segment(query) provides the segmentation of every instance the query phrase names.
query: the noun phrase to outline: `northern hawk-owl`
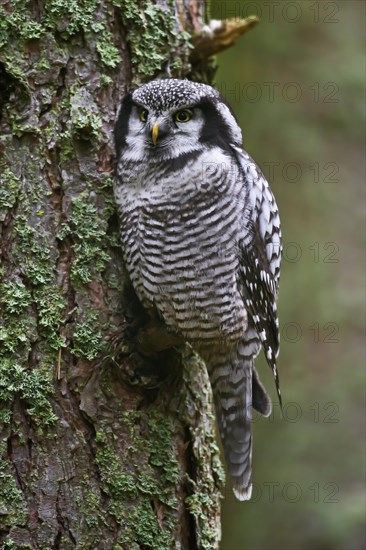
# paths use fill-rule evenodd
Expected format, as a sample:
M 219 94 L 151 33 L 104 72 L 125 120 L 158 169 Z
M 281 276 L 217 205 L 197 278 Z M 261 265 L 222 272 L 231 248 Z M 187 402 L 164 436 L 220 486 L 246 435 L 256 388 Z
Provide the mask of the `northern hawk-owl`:
M 274 197 L 261 171 L 242 147 L 242 135 L 233 113 L 219 92 L 207 85 L 186 80 L 167 79 L 151 81 L 124 97 L 116 120 L 115 137 L 117 161 L 114 191 L 119 214 L 123 254 L 132 283 L 139 299 L 146 309 L 156 309 L 168 328 L 179 333 L 205 361 L 211 382 L 218 424 L 226 461 L 236 497 L 242 501 L 251 497 L 252 427 L 252 406 L 266 417 L 271 413 L 271 401 L 259 379 L 254 362 L 262 346 L 268 363 L 273 371 L 280 401 L 279 384 L 276 363 L 279 347 L 279 327 L 276 309 L 281 257 L 281 238 L 279 214 Z

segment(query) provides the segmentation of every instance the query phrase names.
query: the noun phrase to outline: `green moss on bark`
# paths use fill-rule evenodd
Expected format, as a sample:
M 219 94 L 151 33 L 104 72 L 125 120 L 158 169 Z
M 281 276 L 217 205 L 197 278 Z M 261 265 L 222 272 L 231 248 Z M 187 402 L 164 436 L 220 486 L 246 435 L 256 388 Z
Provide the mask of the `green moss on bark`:
M 225 475 L 220 458 L 220 453 L 215 438 L 212 396 L 210 384 L 206 368 L 200 358 L 187 349 L 184 355 L 184 366 L 183 377 L 185 381 L 185 393 L 182 397 L 185 401 L 184 411 L 187 425 L 190 429 L 192 444 L 192 451 L 195 463 L 196 479 L 189 479 L 191 494 L 185 499 L 185 503 L 194 520 L 197 538 L 200 542 L 200 548 L 207 550 L 218 548 L 221 537 L 220 526 L 217 520 L 220 513 L 220 490 L 224 488 Z M 195 405 L 193 409 L 192 400 Z
M 173 417 L 165 412 L 157 410 L 154 406 L 146 415 L 137 411 L 126 411 L 123 415 L 122 421 L 126 427 L 130 426 L 129 435 L 125 442 L 125 449 L 123 458 L 115 452 L 115 442 L 108 427 L 96 435 L 97 450 L 96 459 L 103 485 L 103 492 L 109 496 L 108 511 L 124 529 L 118 543 L 122 545 L 138 544 L 148 548 L 171 549 L 174 538 L 174 532 L 177 527 L 173 518 L 179 504 L 175 494 L 181 475 L 181 469 L 174 444 L 175 436 L 175 426 Z M 152 508 L 151 503 L 155 503 L 160 510 L 160 521 L 158 521 L 156 510 Z M 141 439 L 141 428 L 145 436 Z
M 3 458 L 6 454 L 6 448 L 4 444 L 0 444 L 0 530 L 4 529 L 4 530 L 14 525 L 25 525 L 27 518 L 26 503 L 22 492 L 17 485 L 13 474 L 12 474 L 9 462 Z
M 19 195 L 21 188 L 21 179 L 14 174 L 9 167 L 3 167 L 1 178 L 0 197 L 0 222 L 4 222 L 8 209 L 13 207 L 15 204 Z
M 71 237 L 73 243 L 72 247 L 74 252 L 74 260 L 72 264 L 71 273 L 72 282 L 76 285 L 85 284 L 90 282 L 98 276 L 105 268 L 107 263 L 111 259 L 105 249 L 106 237 L 106 231 L 108 218 L 102 219 L 96 207 L 90 201 L 90 194 L 85 191 L 78 196 L 71 200 L 71 206 L 70 217 L 68 223 L 63 223 L 57 237 L 62 241 L 66 237 Z
M 27 544 L 16 544 L 13 540 L 9 539 L 2 544 L 0 548 L 2 550 L 31 550 L 31 546 Z
M 177 77 L 187 74 L 190 69 L 188 58 L 189 52 L 192 46 L 190 42 L 191 36 L 181 28 L 177 28 L 178 22 L 177 16 L 172 9 L 174 3 L 169 0 L 166 7 L 147 0 L 138 3 L 133 0 L 113 0 L 114 5 L 120 8 L 123 21 L 128 33 L 128 37 L 131 53 L 131 60 L 135 75 L 136 83 L 149 79 L 159 72 L 173 72 Z
M 100 330 L 100 324 L 97 312 L 92 312 L 90 309 L 88 317 L 83 320 L 76 323 L 73 333 L 73 343 L 71 351 L 76 357 L 84 357 L 90 361 L 97 357 L 104 348 L 105 344 Z
M 115 68 L 120 61 L 119 49 L 113 43 L 114 38 L 107 26 L 107 20 L 101 10 L 99 1 L 95 0 L 78 1 L 74 0 L 48 0 L 45 4 L 44 10 L 41 17 L 36 21 L 30 7 L 30 1 L 13 0 L 10 13 L 6 12 L 4 7 L 0 6 L 0 48 L 6 46 L 14 35 L 18 37 L 18 42 L 22 45 L 31 40 L 41 39 L 48 35 L 52 35 L 56 32 L 66 40 L 70 39 L 81 32 L 96 43 L 96 53 L 99 54 L 101 62 L 108 68 Z M 14 68 L 22 62 L 15 63 L 15 58 L 6 57 L 6 67 L 15 77 L 17 72 Z M 23 63 L 27 62 L 24 57 Z
M 11 411 L 10 407 L 14 400 L 17 396 L 25 402 L 26 410 L 37 428 L 44 429 L 54 424 L 57 418 L 53 411 L 49 401 L 54 392 L 54 388 L 50 376 L 50 372 L 49 365 L 30 371 L 26 369 L 10 359 L 2 359 L 0 362 L 0 422 L 9 423 L 11 419 Z
M 150 452 L 150 463 L 155 466 L 161 469 L 161 480 L 164 486 L 174 485 L 179 481 L 180 471 L 174 451 L 174 437 L 175 427 L 174 420 L 169 416 L 163 413 L 156 408 L 151 411 L 148 421 L 148 426 L 150 437 L 147 439 Z

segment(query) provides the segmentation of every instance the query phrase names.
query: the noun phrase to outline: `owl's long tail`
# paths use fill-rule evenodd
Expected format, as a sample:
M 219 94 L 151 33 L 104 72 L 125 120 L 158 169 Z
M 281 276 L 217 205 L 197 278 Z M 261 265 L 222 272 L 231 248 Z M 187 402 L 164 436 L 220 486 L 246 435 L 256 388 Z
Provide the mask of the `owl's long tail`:
M 222 347 L 201 353 L 206 362 L 212 387 L 218 425 L 227 467 L 232 479 L 234 495 L 240 500 L 250 500 L 252 491 L 252 406 L 267 417 L 271 412 L 271 401 L 260 381 L 257 373 L 253 365 L 253 361 L 258 352 L 254 341 L 241 341 L 230 350 Z

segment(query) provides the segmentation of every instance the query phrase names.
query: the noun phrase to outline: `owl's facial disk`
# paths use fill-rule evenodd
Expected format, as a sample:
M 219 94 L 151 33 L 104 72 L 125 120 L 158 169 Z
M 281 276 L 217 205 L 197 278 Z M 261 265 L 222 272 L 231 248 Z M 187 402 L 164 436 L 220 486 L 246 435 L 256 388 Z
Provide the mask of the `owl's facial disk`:
M 188 153 L 193 155 L 217 147 L 230 153 L 230 146 L 242 147 L 241 131 L 230 109 L 218 91 L 208 85 L 187 80 L 171 79 L 161 79 L 148 82 L 123 98 L 116 122 L 114 135 L 117 157 L 125 161 L 130 161 L 138 163 L 147 161 L 151 163 L 186 157 Z
M 134 105 L 132 109 L 131 113 L 126 141 L 130 154 L 135 160 L 146 159 L 147 156 L 157 160 L 177 157 L 184 154 L 194 151 L 202 150 L 203 146 L 200 140 L 201 131 L 204 124 L 204 118 L 202 110 L 197 107 L 188 106 L 183 108 L 168 111 L 156 112 L 149 110 L 147 106 L 138 105 Z

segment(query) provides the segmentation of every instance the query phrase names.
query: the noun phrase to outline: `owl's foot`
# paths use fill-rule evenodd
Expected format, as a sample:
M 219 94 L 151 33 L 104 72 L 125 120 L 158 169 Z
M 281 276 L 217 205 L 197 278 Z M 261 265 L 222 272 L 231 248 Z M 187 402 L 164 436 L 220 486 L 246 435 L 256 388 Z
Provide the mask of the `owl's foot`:
M 153 389 L 158 387 L 168 378 L 169 374 L 176 372 L 179 368 L 181 364 L 181 357 L 179 353 L 174 350 L 169 349 L 148 358 L 137 352 L 133 352 L 123 359 L 121 363 L 117 366 L 119 376 L 124 382 L 137 387 L 147 389 Z
M 109 352 L 105 361 L 113 365 L 113 369 L 117 377 L 127 384 L 146 389 L 156 388 L 163 383 L 170 373 L 176 373 L 181 363 L 181 355 L 175 348 L 180 346 L 184 343 L 181 337 L 164 325 L 154 310 L 146 312 L 140 303 L 132 288 L 126 287 L 124 301 L 125 307 L 124 311 L 126 322 L 122 331 L 115 335 L 109 346 Z

